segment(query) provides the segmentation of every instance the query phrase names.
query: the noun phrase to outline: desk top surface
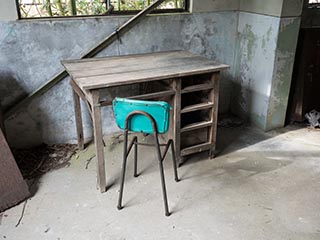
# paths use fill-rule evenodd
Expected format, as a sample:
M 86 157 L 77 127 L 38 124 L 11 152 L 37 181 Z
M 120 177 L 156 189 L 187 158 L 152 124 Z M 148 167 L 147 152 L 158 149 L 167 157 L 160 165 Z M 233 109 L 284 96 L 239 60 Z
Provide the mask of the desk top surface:
M 172 51 L 168 52 L 162 52 L 122 56 L 74 60 L 64 60 L 62 63 L 72 78 L 81 89 L 90 90 L 124 85 L 165 79 L 205 73 L 218 72 L 229 67 L 228 65 L 220 64 L 217 65 L 216 63 L 203 57 L 184 51 Z

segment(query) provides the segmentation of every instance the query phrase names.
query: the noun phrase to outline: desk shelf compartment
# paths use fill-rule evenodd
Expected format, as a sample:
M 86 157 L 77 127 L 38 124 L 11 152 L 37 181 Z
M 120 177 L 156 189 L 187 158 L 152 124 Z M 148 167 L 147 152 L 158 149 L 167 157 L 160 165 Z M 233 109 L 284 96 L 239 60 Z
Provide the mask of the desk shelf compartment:
M 209 91 L 207 91 L 195 92 L 182 95 L 181 100 L 181 112 L 182 114 L 185 113 L 197 111 L 202 110 L 209 109 L 213 107 L 213 102 L 208 97 L 210 94 L 211 90 Z
M 217 82 L 215 76 L 217 75 L 210 73 L 212 74 L 206 74 L 196 75 L 182 79 L 181 86 L 181 102 L 180 119 L 181 123 L 180 132 L 180 156 L 183 157 L 193 154 L 205 151 L 209 151 L 209 156 L 213 156 L 212 153 L 215 148 L 215 141 L 216 121 L 215 114 L 217 106 L 217 99 L 214 94 L 217 94 Z
M 208 129 L 206 128 L 202 128 L 202 129 L 186 132 L 181 133 L 181 156 L 186 156 L 192 154 L 201 152 L 206 151 L 210 149 L 211 144 L 208 140 Z

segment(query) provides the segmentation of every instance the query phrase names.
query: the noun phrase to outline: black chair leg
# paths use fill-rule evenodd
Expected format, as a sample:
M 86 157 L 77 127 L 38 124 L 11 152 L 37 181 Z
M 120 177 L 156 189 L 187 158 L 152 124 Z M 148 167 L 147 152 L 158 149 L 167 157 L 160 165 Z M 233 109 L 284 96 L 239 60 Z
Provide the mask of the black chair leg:
M 165 216 L 170 216 L 170 212 L 169 212 L 167 196 L 165 180 L 164 174 L 163 163 L 159 158 L 159 164 L 161 180 L 162 190 L 163 194 L 163 198 L 165 210 Z
M 138 177 L 139 176 L 137 170 L 137 166 L 138 150 L 138 141 L 136 137 L 134 144 L 134 177 Z
M 175 181 L 178 182 L 179 182 L 177 167 L 177 164 L 175 155 L 174 142 L 171 140 L 170 140 L 172 156 L 174 171 Z
M 165 216 L 170 216 L 170 212 L 169 212 L 167 196 L 165 180 L 163 164 L 163 160 L 162 156 L 159 142 L 158 137 L 156 132 L 154 135 L 155 144 L 158 158 L 159 164 L 160 173 L 161 181 L 162 190 L 163 194 L 163 198 L 165 210 Z
M 128 135 L 128 131 L 125 131 L 124 134 L 124 147 L 123 156 L 122 173 L 120 187 L 119 198 L 118 203 L 118 207 L 117 205 L 118 210 L 121 210 L 123 208 L 122 203 L 123 193 L 125 177 L 126 167 L 127 157 L 128 153 L 127 155 Z

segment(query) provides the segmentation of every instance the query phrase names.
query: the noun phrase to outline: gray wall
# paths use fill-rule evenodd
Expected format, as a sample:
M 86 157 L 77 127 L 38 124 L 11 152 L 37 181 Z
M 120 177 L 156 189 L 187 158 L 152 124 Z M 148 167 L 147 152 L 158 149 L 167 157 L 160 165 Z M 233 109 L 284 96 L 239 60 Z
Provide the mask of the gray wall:
M 14 20 L 18 19 L 18 16 L 16 8 L 15 0 L 0 0 L 0 21 L 3 20 Z
M 99 17 L 83 19 L 19 21 L 0 22 L 0 94 L 4 107 L 34 90 L 48 80 L 62 68 L 60 60 L 77 58 L 106 36 L 128 18 L 126 17 Z M 236 12 L 223 12 L 167 15 L 157 16 L 151 16 L 128 32 L 121 40 L 103 52 L 100 56 L 120 55 L 127 54 L 180 49 L 184 49 L 230 65 L 231 69 L 222 76 L 220 108 L 221 113 L 229 110 L 234 72 L 233 64 L 237 32 L 237 20 L 238 16 Z M 42 142 L 53 143 L 74 141 L 76 137 L 75 132 L 71 90 L 66 79 L 42 96 L 34 101 L 25 109 L 21 111 L 7 121 L 9 142 L 14 146 L 34 145 Z M 113 132 L 118 130 L 114 123 L 111 108 L 106 108 L 103 115 L 105 133 Z M 85 113 L 85 137 L 91 137 L 91 125 Z M 113 95 L 121 95 L 120 91 Z
M 232 106 L 232 110 L 242 117 L 246 118 L 255 125 L 267 131 L 276 128 L 284 126 L 292 75 L 293 63 L 295 55 L 300 23 L 300 18 L 303 2 L 302 0 L 266 1 L 258 0 L 241 0 L 238 30 L 239 35 L 236 60 L 237 70 L 233 95 Z
M 192 0 L 192 14 L 179 14 L 151 16 L 127 33 L 123 38 L 104 51 L 98 56 L 106 56 L 183 49 L 205 56 L 215 61 L 228 64 L 232 67 L 222 75 L 219 108 L 221 114 L 231 110 L 254 124 L 265 130 L 283 126 L 291 80 L 294 55 L 300 20 L 302 0 L 285 0 L 277 1 L 247 0 L 230 1 Z M 129 17 L 93 17 L 85 18 L 21 21 L 0 21 L 0 98 L 5 107 L 34 90 L 62 69 L 60 60 L 78 58 L 125 21 Z M 28 107 L 6 121 L 10 143 L 14 146 L 34 145 L 42 143 L 74 142 L 76 138 L 75 131 L 71 92 L 67 78 L 47 93 L 33 101 Z M 105 133 L 117 131 L 110 108 L 106 108 L 103 113 Z M 91 138 L 91 124 L 85 112 L 85 136 Z M 110 98 L 136 89 L 129 88 L 113 92 Z
M 239 10 L 239 6 L 240 2 L 239 0 L 217 0 L 219 1 L 211 0 L 190 0 L 191 2 L 190 4 L 191 12 L 214 12 L 214 11 Z

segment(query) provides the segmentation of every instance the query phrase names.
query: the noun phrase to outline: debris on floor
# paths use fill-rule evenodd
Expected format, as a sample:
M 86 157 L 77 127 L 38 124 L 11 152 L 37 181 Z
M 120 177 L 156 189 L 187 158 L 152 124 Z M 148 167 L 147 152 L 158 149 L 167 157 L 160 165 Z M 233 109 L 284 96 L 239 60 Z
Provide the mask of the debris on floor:
M 236 116 L 232 114 L 229 114 L 222 116 L 220 120 L 219 118 L 218 125 L 218 127 L 229 128 L 233 128 L 240 127 L 244 125 L 244 120 L 243 120 Z
M 76 151 L 78 145 L 70 144 L 62 144 L 50 145 L 43 144 L 34 148 L 26 149 L 13 149 L 12 151 L 15 158 L 22 174 L 25 179 L 33 179 L 42 175 L 52 170 L 61 168 L 70 165 L 69 161 Z
M 312 110 L 312 111 L 306 114 L 305 115 L 305 116 L 308 121 L 310 125 L 310 127 L 315 128 L 320 127 L 320 112 L 316 111 L 317 110 Z

